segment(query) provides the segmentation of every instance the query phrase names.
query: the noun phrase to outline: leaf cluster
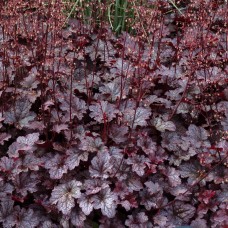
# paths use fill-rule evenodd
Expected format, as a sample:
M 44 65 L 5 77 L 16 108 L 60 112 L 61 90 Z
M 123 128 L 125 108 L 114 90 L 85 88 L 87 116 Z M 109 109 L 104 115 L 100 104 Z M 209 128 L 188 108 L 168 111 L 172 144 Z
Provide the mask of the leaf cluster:
M 167 12 L 171 5 L 165 1 L 153 1 L 155 8 L 145 11 L 141 7 L 141 20 L 136 23 L 135 31 L 133 35 L 123 31 L 117 38 L 105 23 L 100 27 L 85 24 L 79 19 L 70 19 L 65 27 L 64 5 L 61 0 L 51 1 L 17 1 L 11 0 L 4 3 L 0 9 L 0 176 L 0 223 L 3 228 L 20 227 L 44 228 L 49 227 L 114 227 L 173 227 L 189 225 L 193 227 L 227 227 L 228 185 L 228 145 L 227 141 L 228 119 L 227 66 L 227 22 L 226 1 L 184 1 L 177 6 L 183 9 L 182 14 L 174 10 Z

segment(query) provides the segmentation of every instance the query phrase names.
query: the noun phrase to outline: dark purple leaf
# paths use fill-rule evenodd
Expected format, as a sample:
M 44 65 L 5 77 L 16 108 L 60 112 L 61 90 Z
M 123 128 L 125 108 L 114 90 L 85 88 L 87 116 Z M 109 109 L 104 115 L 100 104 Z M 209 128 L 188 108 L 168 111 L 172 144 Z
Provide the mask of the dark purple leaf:
M 50 221 L 45 221 L 41 224 L 40 224 L 39 228 L 57 228 L 57 225 L 54 224 Z
M 116 217 L 112 219 L 109 218 L 105 216 L 104 216 L 98 221 L 102 224 L 99 225 L 99 228 L 112 228 L 116 227 L 121 228 L 125 228 L 125 227 L 120 219 L 116 218 Z
M 147 190 L 151 195 L 156 194 L 159 192 L 161 193 L 163 192 L 161 187 L 160 187 L 158 183 L 155 183 L 151 181 L 148 181 L 144 183 L 146 185 L 147 189 Z
M 150 163 L 150 160 L 143 155 L 135 155 L 135 156 L 128 158 L 127 163 L 127 164 L 132 165 L 132 170 L 138 174 L 139 176 L 143 176 L 145 173 L 146 163 Z
M 121 196 L 122 199 L 119 204 L 123 207 L 128 211 L 133 208 L 137 208 L 138 207 L 138 203 L 136 199 L 136 195 L 135 197 L 133 194 L 129 194 L 125 196 L 123 196 L 125 197 Z
M 29 75 L 25 78 L 23 82 L 19 83 L 25 88 L 27 88 L 31 90 L 34 89 L 36 89 L 39 83 L 38 79 L 37 81 L 36 78 L 38 74 L 37 69 L 38 68 L 34 67 L 29 71 Z
M 12 193 L 14 189 L 14 187 L 9 183 L 4 183 L 4 181 L 0 181 L 0 198 L 3 198 L 7 196 L 7 195 Z
M 121 90 L 121 83 L 120 78 L 117 78 L 110 82 L 99 88 L 99 90 L 102 94 L 107 95 L 109 95 L 111 97 L 110 101 L 116 101 L 117 98 L 120 98 Z M 125 98 L 127 96 L 129 88 L 128 88 L 129 86 L 125 84 L 123 85 L 122 86 L 122 97 Z
M 92 159 L 90 169 L 89 167 L 89 171 L 92 177 L 97 178 L 95 177 L 105 179 L 109 177 L 109 173 L 111 172 L 112 168 L 112 164 L 110 162 L 110 155 L 105 151 L 101 151 L 103 152 L 98 152 L 96 156 Z
M 94 119 L 98 122 L 100 123 L 109 122 L 116 117 L 116 114 L 120 112 L 114 107 L 116 106 L 112 104 L 107 102 L 108 101 L 102 101 L 97 103 L 93 105 L 90 105 L 89 107 L 90 113 L 90 117 Z
M 202 166 L 196 161 L 191 161 L 193 162 L 183 163 L 180 166 L 180 176 L 184 178 L 188 178 L 188 183 L 191 185 L 195 183 L 204 173 L 204 170 Z M 203 183 L 205 183 L 205 180 L 202 180 Z
M 203 228 L 208 228 L 207 224 L 205 220 L 200 218 L 198 218 L 194 220 L 191 222 L 191 228 L 200 228 L 198 227 Z
M 81 138 L 81 142 L 79 146 L 79 149 L 83 150 L 87 152 L 95 152 L 102 151 L 104 150 L 105 152 L 105 147 L 103 142 L 102 141 L 100 137 L 94 136 L 85 136 Z
M 77 97 L 73 96 L 72 98 L 71 105 L 71 109 L 72 119 L 75 115 L 79 120 L 81 120 L 86 112 L 87 108 L 85 101 L 82 100 Z M 70 96 L 66 94 L 64 94 L 63 98 L 59 98 L 59 100 L 61 103 L 60 107 L 62 111 L 67 111 L 67 115 L 69 114 L 70 106 L 70 100 L 69 98 Z
M 78 208 L 74 208 L 71 213 L 71 223 L 76 227 L 83 227 L 84 223 L 84 222 L 86 219 L 86 215 Z
M 163 196 L 161 189 L 160 191 L 157 191 L 152 194 L 147 190 L 142 190 L 144 191 L 140 191 L 139 196 L 140 194 L 140 205 L 143 205 L 148 211 L 152 209 L 157 209 L 163 205 L 163 204 L 167 203 L 167 199 Z
M 67 173 L 68 169 L 68 167 L 65 163 L 62 156 L 58 154 L 57 154 L 54 156 L 49 155 L 49 156 L 44 158 L 44 160 L 46 160 L 44 167 L 47 169 L 48 169 L 50 176 L 52 179 L 60 179 L 63 175 L 63 174 Z
M 138 213 L 136 216 L 130 215 L 129 214 L 127 221 L 126 219 L 125 224 L 127 227 L 134 228 L 142 228 L 147 227 L 146 225 L 148 220 L 148 216 L 144 213 L 146 212 L 142 212 Z
M 69 130 L 69 128 L 67 124 L 56 124 L 55 126 L 54 124 L 53 131 L 59 133 L 60 133 L 60 132 L 65 130 Z
M 10 172 L 14 169 L 15 165 L 15 163 L 13 159 L 11 158 L 5 157 L 5 156 L 1 158 L 0 163 L 0 170 L 3 172 L 9 173 Z
M 111 182 L 108 182 L 102 179 L 87 179 L 89 180 L 85 180 L 84 185 L 83 185 L 86 190 L 86 193 L 87 195 L 94 194 L 98 193 L 101 189 L 104 189 L 108 187 L 110 183 Z
M 203 147 L 210 147 L 210 142 L 206 139 L 208 139 L 209 134 L 205 129 L 201 127 L 197 127 L 196 125 L 192 124 L 191 124 L 188 129 L 187 134 L 189 136 L 188 139 L 194 147 L 198 148 Z
M 18 137 L 17 140 L 18 143 L 23 144 L 29 147 L 32 147 L 35 143 L 36 142 L 39 140 L 39 133 L 31 133 L 33 134 L 28 134 L 28 135 L 24 137 L 25 136 Z
M 142 148 L 143 151 L 148 155 L 154 155 L 157 150 L 157 146 L 155 142 L 149 137 L 148 137 L 147 133 L 146 135 L 142 134 L 141 137 L 139 137 L 137 141 L 137 145 Z
M 113 124 L 110 129 L 109 133 L 109 137 L 117 144 L 124 142 L 127 140 L 128 127 L 126 126 L 120 125 L 120 126 L 116 124 Z
M 145 108 L 141 107 L 138 107 L 136 110 L 136 111 L 133 109 L 126 109 L 123 113 L 124 117 L 124 121 L 126 124 L 134 129 L 138 126 L 146 126 L 147 124 L 147 118 L 148 120 L 151 114 L 151 113 L 150 109 Z
M 81 70 L 81 69 L 75 71 L 79 74 L 76 74 L 75 77 L 76 81 L 74 81 L 73 85 L 73 89 L 77 89 L 79 92 L 87 94 L 88 88 L 97 88 L 99 83 L 100 83 L 100 75 L 96 73 L 90 73 L 89 75 L 87 71 L 86 73 L 87 75 L 85 79 L 85 69 Z
M 221 205 L 219 211 L 218 209 L 212 218 L 213 226 L 214 227 L 224 227 L 226 228 L 228 224 L 227 222 L 228 220 L 227 206 L 228 205 L 224 203 L 224 204 Z
M 165 209 L 167 213 L 168 221 L 172 224 L 176 226 L 179 226 L 184 224 L 188 224 L 190 220 L 194 216 L 196 209 L 195 207 L 185 202 L 180 201 L 176 201 L 173 205 L 170 206 Z
M 82 194 L 82 195 L 78 200 L 79 205 L 85 215 L 89 215 L 92 211 L 94 206 L 93 205 L 93 200 L 94 202 L 93 196 L 84 194 Z
M 12 136 L 6 133 L 1 133 L 0 136 L 0 145 L 3 145 L 4 143 L 4 141 L 8 141 L 11 137 Z
M 23 159 L 21 163 L 22 163 L 21 165 L 24 171 L 28 171 L 28 169 L 35 171 L 38 171 L 40 166 L 42 165 L 41 159 L 32 154 L 27 154 L 24 159 Z
M 146 106 L 150 106 L 150 105 L 155 103 L 156 104 L 164 104 L 166 108 L 169 108 L 171 105 L 171 101 L 168 100 L 163 98 L 160 98 L 155 95 L 151 95 L 149 96 L 143 101 L 144 105 L 144 106 L 148 107 Z
M 158 117 L 154 119 L 154 125 L 157 130 L 161 132 L 165 132 L 166 130 L 171 131 L 175 131 L 176 129 L 176 128 L 175 124 L 171 121 L 164 121 L 162 118 Z
M 161 214 L 157 214 L 153 217 L 154 223 L 158 225 L 158 227 L 165 227 L 166 223 L 167 225 L 168 220 L 167 216 L 164 215 L 160 213 Z
M 168 176 L 169 184 L 173 187 L 175 187 L 181 184 L 180 174 L 179 171 L 172 167 L 169 167 L 166 172 L 167 178 Z
M 126 184 L 128 188 L 129 192 L 137 191 L 141 191 L 139 190 L 143 189 L 143 187 L 142 182 L 141 182 L 139 177 L 136 175 L 133 174 L 129 176 L 128 177 L 125 181 L 126 181 Z
M 24 228 L 28 227 L 35 228 L 39 223 L 39 218 L 37 217 L 32 209 L 29 209 L 27 210 L 18 206 L 17 205 L 14 209 L 13 214 L 13 224 L 15 224 L 17 228 Z
M 25 147 L 20 144 L 21 143 L 15 142 L 9 146 L 7 153 L 9 156 L 9 157 L 14 158 L 18 158 L 19 156 L 19 152 L 20 150 L 24 151 L 22 150 L 27 150 L 27 146 L 25 146 Z
M 26 136 L 21 136 L 17 138 L 16 142 L 15 142 L 12 144 L 10 146 L 7 153 L 11 157 L 19 157 L 19 151 L 31 151 L 35 149 L 35 145 L 34 145 L 39 139 L 39 133 L 31 133 L 33 134 L 29 134 Z
M 28 100 L 27 98 L 23 97 L 16 101 L 15 105 L 7 112 L 5 112 L 4 117 L 4 122 L 10 124 L 14 124 L 17 126 L 15 127 L 21 128 L 29 125 L 28 122 L 34 120 L 34 119 L 36 116 L 37 115 L 33 112 L 30 112 L 31 104 Z
M 0 215 L 0 223 L 2 223 L 3 228 L 9 228 L 14 226 L 13 217 L 13 207 L 14 203 L 13 200 L 9 199 L 10 198 L 5 198 L 1 200 Z
M 69 170 L 73 170 L 75 167 L 79 166 L 81 160 L 82 161 L 87 161 L 88 159 L 89 153 L 86 151 L 80 150 L 76 147 L 72 147 L 74 148 L 71 148 L 66 152 L 68 156 L 65 163 Z
M 37 191 L 37 183 L 39 183 L 38 175 L 36 174 L 31 173 L 27 173 L 23 172 L 23 173 L 18 174 L 13 182 L 17 193 L 20 193 L 23 197 L 27 196 L 27 192 L 33 193 Z
M 66 215 L 70 213 L 72 208 L 75 206 L 75 199 L 76 199 L 80 198 L 81 194 L 80 190 L 81 188 L 82 183 L 78 181 L 73 180 L 67 183 L 58 185 L 54 188 L 51 195 L 50 202 L 53 204 L 57 204 L 57 207 L 59 211 Z
M 95 209 L 101 209 L 102 214 L 105 215 L 110 218 L 114 217 L 116 212 L 116 206 L 115 202 L 117 199 L 117 195 L 112 192 L 111 192 L 110 188 L 106 188 L 104 189 L 103 189 L 97 194 L 93 196 L 93 205 Z
M 181 164 L 182 160 L 187 161 L 193 156 L 196 154 L 196 150 L 190 146 L 189 140 L 188 140 L 185 138 L 180 136 L 175 132 L 166 132 L 162 133 L 162 135 L 163 140 L 162 141 L 162 147 L 167 149 L 173 153 L 169 159 L 169 163 L 178 166 Z

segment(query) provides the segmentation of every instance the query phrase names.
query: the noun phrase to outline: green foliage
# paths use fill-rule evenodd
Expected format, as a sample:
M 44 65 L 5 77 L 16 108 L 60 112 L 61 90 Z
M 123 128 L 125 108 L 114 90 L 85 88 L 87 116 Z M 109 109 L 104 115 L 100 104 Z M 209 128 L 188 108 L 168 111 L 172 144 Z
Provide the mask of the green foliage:
M 108 23 L 112 29 L 118 36 L 122 31 L 126 31 L 130 33 L 134 32 L 133 26 L 134 26 L 136 20 L 138 20 L 139 15 L 137 11 L 137 7 L 142 7 L 151 8 L 151 5 L 148 6 L 148 2 L 145 0 L 138 1 L 134 0 L 92 0 L 63 0 L 63 1 L 67 7 L 66 13 L 67 15 L 67 19 L 76 17 L 77 18 L 81 18 L 86 24 L 90 25 L 94 24 L 99 27 L 100 27 L 102 23 Z

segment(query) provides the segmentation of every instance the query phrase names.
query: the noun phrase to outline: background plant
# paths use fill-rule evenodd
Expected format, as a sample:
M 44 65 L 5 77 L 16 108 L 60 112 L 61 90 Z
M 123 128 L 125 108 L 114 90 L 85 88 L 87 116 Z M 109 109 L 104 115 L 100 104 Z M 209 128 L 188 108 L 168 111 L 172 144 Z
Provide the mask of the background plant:
M 120 34 L 122 31 L 126 31 L 130 33 L 135 31 L 135 22 L 140 20 L 141 15 L 137 12 L 143 10 L 141 9 L 152 11 L 150 10 L 156 9 L 156 1 L 140 0 L 142 1 L 128 0 L 113 0 L 115 1 L 109 0 L 103 1 L 99 0 L 95 1 L 87 0 L 67 0 L 63 3 L 67 6 L 65 13 L 67 14 L 67 18 L 78 17 L 80 18 L 87 24 L 95 23 L 99 26 L 100 23 L 108 22 L 112 29 L 116 34 Z M 175 8 L 181 15 L 182 13 L 182 8 L 177 6 L 174 1 L 170 0 L 167 2 L 173 7 L 165 13 L 173 12 Z
M 223 1 L 191 1 L 171 2 L 163 1 L 142 2 L 129 1 L 134 11 L 125 11 L 127 21 L 125 26 L 116 31 L 119 36 L 115 36 L 107 20 L 114 21 L 112 5 L 108 16 L 108 2 L 95 2 L 78 1 L 79 6 L 75 7 L 76 18 L 71 18 L 66 15 L 69 10 L 67 5 L 61 1 L 26 1 L 22 0 L 1 2 L 0 22 L 0 97 L 1 101 L 0 132 L 0 222 L 3 227 L 110 227 L 114 224 L 119 227 L 175 227 L 188 224 L 194 227 L 227 227 L 227 120 L 228 116 L 227 73 L 227 3 Z M 120 6 L 126 1 L 119 1 Z M 131 31 L 126 30 L 131 25 Z M 116 24 L 117 28 L 122 19 Z

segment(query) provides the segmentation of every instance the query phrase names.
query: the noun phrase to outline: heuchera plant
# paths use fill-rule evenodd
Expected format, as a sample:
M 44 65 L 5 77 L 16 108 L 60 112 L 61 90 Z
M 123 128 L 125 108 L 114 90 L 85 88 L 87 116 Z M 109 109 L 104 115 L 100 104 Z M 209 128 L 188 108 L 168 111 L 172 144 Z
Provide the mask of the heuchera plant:
M 104 20 L 99 26 L 82 24 L 80 17 L 66 21 L 63 1 L 41 1 L 11 0 L 0 3 L 0 176 L 0 219 L 1 227 L 39 228 L 56 227 L 111 227 L 150 228 L 188 226 L 196 228 L 226 228 L 228 224 L 228 103 L 227 77 L 228 73 L 227 1 L 175 1 L 179 11 L 168 1 L 147 1 L 148 8 L 134 4 L 135 24 L 131 34 L 123 31 L 117 38 Z M 106 5 L 100 1 L 94 1 L 94 6 L 105 10 Z

